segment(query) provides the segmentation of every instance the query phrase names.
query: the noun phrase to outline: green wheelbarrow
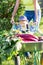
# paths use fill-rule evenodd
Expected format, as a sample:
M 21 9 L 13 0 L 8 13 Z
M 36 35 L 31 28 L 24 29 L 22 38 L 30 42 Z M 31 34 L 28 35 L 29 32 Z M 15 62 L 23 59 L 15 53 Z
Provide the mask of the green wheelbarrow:
M 40 40 L 40 36 L 39 38 L 30 34 L 18 34 L 17 37 L 21 37 L 22 41 L 22 49 L 19 51 L 24 52 L 22 51 L 26 52 L 30 51 L 28 52 L 33 52 L 34 54 L 34 61 L 35 59 L 34 64 L 35 65 L 37 65 L 36 58 L 35 53 L 36 55 L 37 50 L 38 52 L 43 50 L 42 48 L 43 40 Z M 17 56 L 16 59 L 16 65 L 20 65 L 20 56 Z

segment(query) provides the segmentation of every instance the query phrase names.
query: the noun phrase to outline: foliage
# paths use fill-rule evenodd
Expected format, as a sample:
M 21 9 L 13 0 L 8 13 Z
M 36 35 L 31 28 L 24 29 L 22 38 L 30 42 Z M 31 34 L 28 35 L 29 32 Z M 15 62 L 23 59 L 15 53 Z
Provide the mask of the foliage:
M 5 18 L 1 19 L 3 18 L 0 18 L 0 31 L 4 30 L 8 30 L 11 29 L 11 25 L 12 26 L 9 19 Z
M 7 31 L 3 31 L 3 35 L 1 32 L 0 39 L 0 65 L 2 63 L 3 65 L 5 61 L 6 62 L 7 61 L 5 60 L 10 61 L 6 63 L 8 64 L 11 64 L 9 62 L 15 57 L 13 56 L 15 56 L 19 53 L 21 60 L 22 65 L 24 64 L 24 65 L 26 64 L 24 63 L 29 64 L 27 63 L 32 64 L 32 59 L 31 61 L 27 61 L 27 58 L 26 60 L 24 54 L 23 56 L 24 52 L 19 51 L 21 52 L 16 51 L 15 46 L 15 44 L 18 40 L 19 42 L 19 38 L 17 41 L 14 41 L 10 39 L 13 35 L 9 34 L 8 33 Z M 14 62 L 14 61 L 13 60 L 13 62 Z M 12 65 L 13 65 L 13 64 L 12 63 Z
M 29 58 L 26 58 L 25 55 L 23 55 L 24 53 L 23 50 L 19 52 L 19 51 L 18 51 L 15 49 L 15 44 L 16 44 L 16 42 L 18 42 L 19 41 L 19 37 L 17 41 L 14 41 L 14 39 L 11 39 L 13 37 L 13 35 L 11 35 L 11 33 L 9 34 L 7 31 L 3 31 L 3 33 L 1 33 L 1 35 L 0 35 L 0 62 L 3 62 L 2 65 L 4 62 L 7 62 L 7 64 L 6 65 L 10 64 L 9 62 L 14 58 L 14 56 L 17 56 L 18 53 L 19 53 L 21 60 L 22 65 L 29 64 L 32 65 L 34 60 L 37 58 L 39 54 L 35 54 L 33 59 L 33 57 L 29 59 Z M 35 53 L 37 53 L 37 50 L 36 49 L 34 50 L 35 51 Z M 22 48 L 24 48 L 24 46 Z M 12 63 L 11 64 L 13 65 Z M 8 60 L 6 61 L 6 60 Z M 8 62 L 8 61 L 10 61 Z M 14 63 L 14 61 L 13 62 Z M 35 59 L 34 58 L 35 58 Z
M 11 27 L 10 21 L 11 19 L 12 14 L 15 4 L 16 0 L 0 0 L 0 30 L 5 30 L 5 29 L 9 30 Z M 19 8 L 15 17 L 15 21 L 18 21 L 18 18 L 24 8 L 21 3 L 20 4 Z M 21 11 L 21 9 L 22 9 L 22 10 Z
M 7 39 L 7 37 L 8 35 L 0 35 L 0 51 L 1 55 L 0 53 L 1 56 L 0 57 L 6 55 L 8 55 L 5 57 L 9 56 L 11 50 L 11 52 L 12 52 L 14 48 L 14 46 L 16 42 L 12 41 L 13 40 Z M 11 36 L 9 36 L 9 37 L 10 37 Z M 9 41 L 8 42 L 8 40 L 9 40 Z M 9 51 L 8 52 L 8 50 L 9 50 Z M 3 59 L 4 59 L 4 58 L 3 57 Z

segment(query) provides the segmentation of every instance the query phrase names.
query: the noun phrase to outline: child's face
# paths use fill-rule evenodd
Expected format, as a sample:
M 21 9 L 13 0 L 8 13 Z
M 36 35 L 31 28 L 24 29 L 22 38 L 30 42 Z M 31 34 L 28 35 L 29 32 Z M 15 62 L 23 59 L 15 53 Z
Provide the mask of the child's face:
M 17 25 L 18 25 L 18 22 L 14 23 Z
M 20 20 L 20 25 L 23 26 L 25 26 L 27 22 L 26 20 L 22 20 L 21 22 Z

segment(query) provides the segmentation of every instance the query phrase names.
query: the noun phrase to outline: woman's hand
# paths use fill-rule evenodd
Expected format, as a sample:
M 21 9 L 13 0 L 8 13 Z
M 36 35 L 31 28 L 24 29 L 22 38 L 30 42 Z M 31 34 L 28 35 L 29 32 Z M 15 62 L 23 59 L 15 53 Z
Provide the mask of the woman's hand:
M 14 23 L 14 18 L 12 17 L 10 23 L 11 21 L 12 26 Z
M 33 25 L 36 25 L 34 26 L 38 25 L 38 22 L 34 22 Z

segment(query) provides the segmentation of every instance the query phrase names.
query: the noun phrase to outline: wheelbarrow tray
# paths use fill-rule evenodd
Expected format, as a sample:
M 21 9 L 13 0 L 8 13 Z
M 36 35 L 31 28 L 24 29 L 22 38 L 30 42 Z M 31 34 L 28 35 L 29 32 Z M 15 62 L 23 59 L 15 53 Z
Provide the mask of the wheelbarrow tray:
M 26 42 L 22 41 L 22 46 L 23 46 L 22 50 L 26 51 L 24 52 L 28 51 L 32 52 L 35 51 L 35 47 L 37 51 L 41 51 L 42 50 L 42 46 L 41 48 L 43 41 L 40 41 L 36 42 L 32 41 Z
M 39 41 L 39 38 L 38 37 L 31 34 L 18 34 L 18 37 L 21 37 L 22 41 L 23 48 L 21 48 L 25 51 L 34 51 L 36 47 L 37 50 L 42 50 L 41 46 L 42 46 L 43 41 Z

